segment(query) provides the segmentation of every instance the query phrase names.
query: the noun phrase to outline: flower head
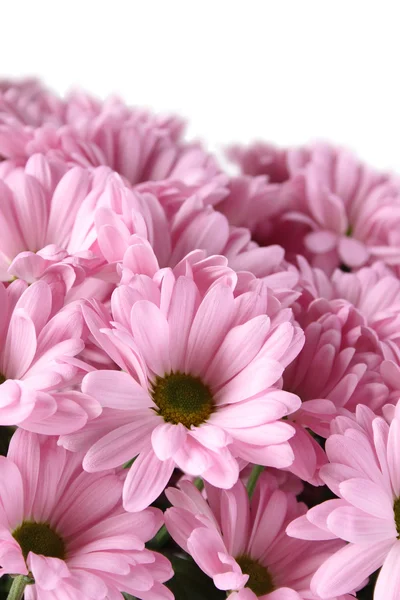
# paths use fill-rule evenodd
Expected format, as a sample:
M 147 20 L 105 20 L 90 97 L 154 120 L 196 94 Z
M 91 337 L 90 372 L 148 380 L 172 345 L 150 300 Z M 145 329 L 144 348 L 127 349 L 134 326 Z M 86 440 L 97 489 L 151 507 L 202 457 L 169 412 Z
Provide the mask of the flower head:
M 325 144 L 317 144 L 306 148 L 279 150 L 264 144 L 256 144 L 247 149 L 234 149 L 230 154 L 239 164 L 247 176 L 267 176 L 270 189 L 263 194 L 263 202 L 252 203 L 260 218 L 254 222 L 253 237 L 262 245 L 279 243 L 293 255 L 300 253 L 329 274 L 340 265 L 347 269 L 357 269 L 378 259 L 384 261 L 389 265 L 398 265 L 400 261 L 399 221 L 400 217 L 400 186 L 398 181 L 384 173 L 380 173 L 363 164 L 348 151 Z M 229 212 L 229 198 L 223 201 L 222 209 Z M 270 222 L 264 226 L 259 222 L 268 217 Z
M 27 600 L 55 600 L 61 596 L 68 598 L 78 597 L 84 600 L 91 600 L 118 597 L 118 592 L 125 591 L 144 600 L 155 597 L 170 600 L 173 595 L 161 584 L 173 575 L 169 561 L 162 556 L 145 549 L 145 544 L 156 532 L 162 524 L 162 513 L 156 509 L 148 509 L 136 515 L 126 513 L 121 506 L 121 477 L 114 472 L 89 474 L 82 470 L 80 457 L 57 446 L 55 439 L 18 430 L 13 436 L 7 457 L 0 457 L 1 484 L 0 495 L 0 557 L 2 574 L 25 575 L 34 583 L 25 589 Z
M 0 425 L 17 425 L 31 431 L 53 435 L 75 431 L 84 425 L 90 419 L 98 416 L 101 411 L 100 405 L 92 398 L 74 389 L 90 367 L 75 357 L 84 349 L 85 328 L 80 306 L 76 303 L 71 303 L 62 308 L 64 296 L 54 291 L 50 285 L 42 280 L 29 286 L 20 281 L 15 281 L 6 288 L 0 283 Z
M 299 408 L 299 398 L 280 389 L 280 378 L 285 367 L 297 354 L 303 342 L 302 333 L 294 323 L 290 309 L 283 309 L 265 285 L 255 280 L 248 290 L 235 296 L 238 276 L 225 266 L 222 275 L 218 266 L 193 275 L 188 261 L 183 275 L 176 275 L 169 268 L 158 271 L 152 276 L 136 275 L 128 286 L 122 285 L 114 291 L 111 303 L 112 315 L 107 323 L 93 304 L 84 308 L 86 322 L 98 343 L 120 367 L 121 371 L 93 371 L 84 378 L 82 390 L 102 403 L 105 412 L 82 435 L 62 437 L 62 442 L 69 448 L 88 448 L 83 465 L 89 471 L 97 471 L 117 466 L 137 455 L 124 485 L 124 505 L 127 510 L 137 510 L 153 501 L 162 492 L 176 465 L 185 473 L 202 477 L 217 486 L 229 488 L 237 481 L 239 472 L 237 458 L 273 466 L 287 466 L 294 460 L 287 440 L 293 435 L 293 427 L 279 419 Z M 213 268 L 217 273 L 212 283 L 205 286 L 205 276 L 212 279 Z
M 398 460 L 400 432 L 399 405 L 390 426 L 382 417 L 377 417 L 366 407 L 358 405 L 355 415 L 339 416 L 332 424 L 332 434 L 326 442 L 326 452 L 330 463 L 321 468 L 320 475 L 326 485 L 337 495 L 337 499 L 327 501 L 309 510 L 307 514 L 296 519 L 288 528 L 288 534 L 303 539 L 342 539 L 349 543 L 330 557 L 320 566 L 313 578 L 311 585 L 313 592 L 322 598 L 328 598 L 334 593 L 347 593 L 362 586 L 364 579 L 381 567 L 374 594 L 375 600 L 394 600 L 397 596 L 399 586 L 400 546 L 400 484 Z
M 320 564 L 343 545 L 338 541 L 316 542 L 295 540 L 286 535 L 285 528 L 292 519 L 304 512 L 306 506 L 297 502 L 294 494 L 280 490 L 275 479 L 271 474 L 264 473 L 260 476 L 253 499 L 249 502 L 247 491 L 240 480 L 231 490 L 220 490 L 206 484 L 207 500 L 189 481 L 181 481 L 180 489 L 168 488 L 166 492 L 173 507 L 167 510 L 165 516 L 167 528 L 177 543 L 190 554 L 203 571 L 212 578 L 216 588 L 232 592 L 227 597 L 231 600 L 254 600 L 259 597 L 265 600 L 305 599 L 312 597 L 309 587 L 312 575 Z
M 71 165 L 90 166 L 108 166 L 134 185 L 143 182 L 169 179 L 181 181 L 194 186 L 207 182 L 214 178 L 220 179 L 221 171 L 214 157 L 204 151 L 200 144 L 183 142 L 184 122 L 176 117 L 162 117 L 141 109 L 128 107 L 119 98 L 111 98 L 103 103 L 83 93 L 72 93 L 64 101 L 47 90 L 29 82 L 18 86 L 6 84 L 3 92 L 0 96 L 0 155 L 22 166 L 32 154 L 39 152 L 67 162 Z

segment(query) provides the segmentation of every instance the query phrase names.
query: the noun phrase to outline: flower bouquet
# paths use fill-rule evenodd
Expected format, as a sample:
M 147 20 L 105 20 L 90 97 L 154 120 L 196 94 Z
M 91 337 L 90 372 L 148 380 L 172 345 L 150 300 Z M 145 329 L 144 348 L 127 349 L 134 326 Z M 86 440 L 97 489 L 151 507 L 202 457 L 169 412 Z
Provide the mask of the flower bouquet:
M 129 107 L 116 97 L 102 103 L 81 92 L 60 98 L 34 80 L 0 82 L 0 539 L 1 597 L 11 600 L 173 600 L 344 600 L 359 599 L 396 600 L 400 598 L 400 182 L 398 176 L 373 170 L 344 149 L 321 143 L 285 150 L 262 142 L 226 150 L 233 167 L 228 174 L 202 144 L 185 139 L 183 120 Z

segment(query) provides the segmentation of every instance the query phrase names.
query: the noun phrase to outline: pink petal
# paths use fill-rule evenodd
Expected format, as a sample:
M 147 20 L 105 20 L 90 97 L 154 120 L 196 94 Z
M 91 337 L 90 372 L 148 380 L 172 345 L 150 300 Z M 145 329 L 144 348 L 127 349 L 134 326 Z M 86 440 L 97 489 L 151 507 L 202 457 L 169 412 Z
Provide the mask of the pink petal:
M 251 539 L 249 542 L 249 551 L 251 555 L 256 558 L 263 558 L 268 555 L 268 548 L 274 541 L 276 537 L 282 529 L 286 516 L 288 507 L 287 496 L 282 490 L 274 490 L 267 502 L 260 503 L 258 507 L 258 511 L 254 521 Z
M 240 480 L 231 490 L 225 490 L 221 495 L 221 511 L 222 517 L 221 528 L 223 537 L 228 551 L 231 556 L 238 556 L 244 554 L 246 550 L 250 516 L 248 495 L 245 487 Z
M 32 321 L 26 313 L 22 309 L 14 310 L 10 323 L 4 349 L 2 369 L 9 379 L 20 379 L 28 369 L 36 353 L 36 334 L 35 327 Z
M 303 600 L 303 597 L 299 593 L 294 590 L 290 588 L 285 587 L 281 587 L 268 594 L 268 600 Z
M 47 239 L 48 243 L 56 243 L 63 247 L 67 247 L 74 220 L 78 209 L 86 195 L 88 191 L 89 178 L 89 174 L 83 169 L 76 167 L 66 173 L 57 186 L 53 196 L 47 231 Z
M 393 543 L 386 541 L 381 543 L 363 545 L 353 544 L 349 544 L 335 553 L 322 564 L 315 574 L 311 582 L 311 590 L 322 598 L 329 598 L 338 596 L 342 594 L 349 593 L 358 588 L 364 581 L 370 575 L 382 565 Z
M 187 543 L 190 554 L 201 569 L 210 577 L 229 571 L 226 567 L 221 561 L 218 555 L 219 553 L 226 554 L 228 553 L 221 537 L 216 530 L 204 528 L 200 528 L 193 531 Z
M 68 577 L 70 573 L 66 563 L 61 559 L 39 555 L 30 552 L 27 559 L 27 563 L 33 575 L 36 584 L 41 588 L 48 590 L 53 590 L 60 585 L 60 579 Z
M 169 328 L 168 323 L 165 317 L 157 306 L 151 302 L 143 300 L 136 302 L 132 308 L 131 315 L 131 327 L 134 340 L 144 357 L 147 364 L 154 374 L 162 376 L 171 371 L 169 352 Z M 151 327 L 148 327 L 148 323 L 151 323 Z
M 218 404 L 229 404 L 242 401 L 247 399 L 266 390 L 275 383 L 281 376 L 283 371 L 283 367 L 278 361 L 261 358 L 256 358 L 235 377 L 222 387 L 214 397 Z
M 151 438 L 153 449 L 157 457 L 161 460 L 165 460 L 172 457 L 180 448 L 184 444 L 188 430 L 181 424 L 175 424 L 162 422 L 153 430 Z
M 32 507 L 34 501 L 39 474 L 40 460 L 40 446 L 38 436 L 18 428 L 11 439 L 7 455 L 10 460 L 17 465 L 24 483 L 24 510 L 25 514 L 31 514 Z
M 354 507 L 349 506 L 339 508 L 335 510 L 328 516 L 327 523 L 328 528 L 336 535 L 342 539 L 356 544 L 380 542 L 386 540 L 395 539 L 397 535 L 394 519 L 388 520 L 379 518 L 369 515 Z
M 113 475 L 106 474 L 99 477 L 93 475 L 91 480 L 86 473 L 81 473 L 69 487 L 67 491 L 63 496 L 54 513 L 55 525 L 62 536 L 64 531 L 68 532 L 68 536 L 72 536 L 81 530 L 86 528 L 103 518 L 119 503 L 121 494 L 121 482 Z
M 363 265 L 368 259 L 369 253 L 366 247 L 363 243 L 359 241 L 354 238 L 348 237 L 342 237 L 339 242 L 338 249 L 340 258 L 343 263 L 353 268 L 357 268 Z
M 233 294 L 231 290 L 228 286 L 220 284 L 213 287 L 207 293 L 202 301 L 194 319 L 189 336 L 185 367 L 185 371 L 197 375 L 203 374 L 228 331 L 233 314 L 234 304 Z
M 126 410 L 146 408 L 152 404 L 151 400 L 146 390 L 141 387 L 128 373 L 109 370 L 99 370 L 87 374 L 84 378 L 82 384 L 82 391 L 87 394 L 93 396 L 102 406 L 120 410 Z
M 400 454 L 399 450 L 400 446 L 400 421 L 395 417 L 390 425 L 387 448 L 387 458 L 390 477 L 394 493 L 396 497 L 400 497 Z
M 400 561 L 400 543 L 398 540 L 390 550 L 384 561 L 383 565 L 378 577 L 374 590 L 374 600 L 397 600 L 400 587 L 400 571 L 399 567 Z
M 13 530 L 18 525 L 22 523 L 24 514 L 24 494 L 23 481 L 19 469 L 10 459 L 0 456 L 0 496 L 3 507 L 8 520 L 10 529 Z
M 304 240 L 307 249 L 314 253 L 320 254 L 324 253 L 329 252 L 335 248 L 337 243 L 338 237 L 335 233 L 328 231 L 315 231 L 307 234 Z
M 226 448 L 219 453 L 209 453 L 209 457 L 211 458 L 211 463 L 206 470 L 203 471 L 202 476 L 204 479 L 213 485 L 223 489 L 229 489 L 237 482 L 239 474 L 239 467 L 236 459 L 232 455 L 230 451 Z
M 343 498 L 356 507 L 369 514 L 382 519 L 389 519 L 393 518 L 393 509 L 392 502 L 388 495 L 383 490 L 383 489 L 373 482 L 366 479 L 356 478 L 342 482 L 339 486 L 340 492 Z
M 248 321 L 242 325 L 237 326 L 229 331 L 218 350 L 207 372 L 207 380 L 212 382 L 215 387 L 229 380 L 236 375 L 253 360 L 262 347 L 270 327 L 270 319 L 265 315 L 261 315 Z
M 186 277 L 179 277 L 176 282 L 172 294 L 168 317 L 168 321 L 170 330 L 170 347 L 171 367 L 173 371 L 179 370 L 184 363 L 187 350 L 188 339 L 194 315 L 199 303 L 199 293 L 197 287 L 193 281 Z
M 302 515 L 291 522 L 286 528 L 286 532 L 290 537 L 294 537 L 299 539 L 308 540 L 325 540 L 334 539 L 336 536 L 333 534 L 322 529 L 321 529 L 314 524 L 310 522 L 306 515 Z
M 123 504 L 125 509 L 129 512 L 137 512 L 142 510 L 151 504 L 162 492 L 168 483 L 174 469 L 174 462 L 170 459 L 164 461 L 160 461 L 152 450 L 149 449 L 140 453 L 130 469 L 126 478 L 123 490 Z
M 159 420 L 151 411 L 147 411 L 138 413 L 133 421 L 114 429 L 95 443 L 86 454 L 83 460 L 83 468 L 88 472 L 94 472 L 106 470 L 123 465 L 124 463 L 138 455 L 148 445 L 150 437 Z
M 22 309 L 29 315 L 35 326 L 38 335 L 47 322 L 50 316 L 52 307 L 52 295 L 50 286 L 43 281 L 39 281 L 28 287 L 20 297 L 15 307 L 15 310 Z
M 287 415 L 287 408 L 283 403 L 275 402 L 267 396 L 246 401 L 222 406 L 214 413 L 210 417 L 209 421 L 222 427 L 239 429 L 244 428 L 251 427 L 275 421 Z M 299 398 L 297 404 L 301 404 Z

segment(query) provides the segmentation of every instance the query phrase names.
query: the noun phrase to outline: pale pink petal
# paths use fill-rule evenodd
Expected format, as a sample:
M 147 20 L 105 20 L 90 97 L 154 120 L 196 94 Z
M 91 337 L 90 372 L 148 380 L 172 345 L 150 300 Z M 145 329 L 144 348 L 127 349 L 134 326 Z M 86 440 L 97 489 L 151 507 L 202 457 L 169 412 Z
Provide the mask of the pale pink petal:
M 151 440 L 153 449 L 157 457 L 161 460 L 165 460 L 172 457 L 175 453 L 179 451 L 180 447 L 184 444 L 188 430 L 181 424 L 175 424 L 162 422 L 152 431 Z
M 267 596 L 268 600 L 303 600 L 303 598 L 298 592 L 293 589 L 285 587 L 281 587 L 273 591 Z
M 335 597 L 339 595 L 351 592 L 362 584 L 364 580 L 382 565 L 394 542 L 385 541 L 379 543 L 363 545 L 353 544 L 349 544 L 328 558 L 317 571 L 312 579 L 311 586 L 312 591 L 324 599 Z
M 288 504 L 286 494 L 280 490 L 274 490 L 267 503 L 263 506 L 264 510 L 260 515 L 253 527 L 252 535 L 248 550 L 253 558 L 261 558 L 264 554 L 268 554 L 268 547 L 272 544 L 282 527 L 286 517 L 287 505 Z
M 224 490 L 221 495 L 221 513 L 223 516 L 221 526 L 224 541 L 228 551 L 231 556 L 239 556 L 245 553 L 250 519 L 248 493 L 245 487 L 240 480 L 231 490 Z
M 363 243 L 359 241 L 354 238 L 348 237 L 342 237 L 339 242 L 338 249 L 340 258 L 342 262 L 350 267 L 357 268 L 361 266 L 368 260 L 369 254 L 367 247 Z
M 145 412 L 138 412 L 135 418 L 132 422 L 112 430 L 112 431 L 97 441 L 86 454 L 83 460 L 83 466 L 86 471 L 90 472 L 94 472 L 106 470 L 123 465 L 127 461 L 137 456 L 148 445 L 150 437 L 159 420 L 150 410 Z
M 24 494 L 23 481 L 18 467 L 8 458 L 0 456 L 0 497 L 11 531 L 23 521 L 24 509 Z
M 205 296 L 201 303 L 193 321 L 189 336 L 187 353 L 185 363 L 185 371 L 192 373 L 194 375 L 202 375 L 213 358 L 216 351 L 221 344 L 228 331 L 232 319 L 234 303 L 233 295 L 231 290 L 227 285 L 215 285 Z
M 307 234 L 304 241 L 307 248 L 312 252 L 319 254 L 328 252 L 336 248 L 338 238 L 337 234 L 329 231 L 316 231 L 311 233 Z
M 53 590 L 62 584 L 60 580 L 69 576 L 70 572 L 65 562 L 57 558 L 49 557 L 40 555 L 30 552 L 27 559 L 27 563 L 33 575 L 36 584 L 40 587 L 46 590 Z
M 395 539 L 397 535 L 394 519 L 388 520 L 379 518 L 369 515 L 354 507 L 350 506 L 339 508 L 333 511 L 327 518 L 327 526 L 333 533 L 342 539 L 357 544 L 380 542 L 386 540 Z
M 398 540 L 390 550 L 384 561 L 383 565 L 378 577 L 374 590 L 374 600 L 397 600 L 400 587 L 400 571 L 399 567 L 400 563 L 400 543 Z
M 162 492 L 168 483 L 174 469 L 174 462 L 170 459 L 161 462 L 150 448 L 140 453 L 131 467 L 126 478 L 123 490 L 123 502 L 125 510 L 129 512 L 137 512 L 149 506 Z
M 270 327 L 270 319 L 265 315 L 261 315 L 249 321 L 230 330 L 223 341 L 216 354 L 206 374 L 207 380 L 212 382 L 214 386 L 220 385 L 229 380 L 233 377 L 251 362 L 260 350 L 265 340 Z
M 203 528 L 200 528 L 193 531 L 188 540 L 188 547 L 190 554 L 201 569 L 210 577 L 232 570 L 226 567 L 221 561 L 218 553 L 227 554 L 227 550 L 220 535 L 215 530 Z
M 283 371 L 283 367 L 278 361 L 259 358 L 254 360 L 235 377 L 221 388 L 222 389 L 214 396 L 218 404 L 229 404 L 241 401 L 267 390 L 271 386 L 279 379 Z
M 339 487 L 342 497 L 355 506 L 368 514 L 384 519 L 388 519 L 392 518 L 393 510 L 391 498 L 375 483 L 366 479 L 356 478 L 342 482 Z
M 120 410 L 141 409 L 153 404 L 146 390 L 141 387 L 130 375 L 124 372 L 107 370 L 99 370 L 87 374 L 84 378 L 82 384 L 82 391 L 87 394 L 93 396 L 102 406 Z
M 11 379 L 20 379 L 28 369 L 35 355 L 36 349 L 36 333 L 34 324 L 27 314 L 21 309 L 14 311 L 11 319 L 5 344 L 2 365 L 2 371 Z
M 178 277 L 172 293 L 168 316 L 168 320 L 170 331 L 170 351 L 171 367 L 173 371 L 179 370 L 184 363 L 187 350 L 188 339 L 194 315 L 200 301 L 198 289 L 193 281 L 186 277 Z
M 394 493 L 396 497 L 400 497 L 400 454 L 399 450 L 400 446 L 400 422 L 398 418 L 394 418 L 390 426 L 387 448 L 387 458 L 390 477 Z
M 169 329 L 167 320 L 158 307 L 152 303 L 147 301 L 139 301 L 134 304 L 131 313 L 131 328 L 134 340 L 140 349 L 148 365 L 154 374 L 162 376 L 171 371 L 170 357 L 169 352 Z M 153 324 L 150 328 L 146 325 L 149 323 Z
M 39 474 L 40 462 L 40 448 L 38 436 L 18 428 L 11 439 L 7 455 L 9 459 L 15 463 L 20 471 L 24 486 L 24 511 L 26 515 L 30 515 L 34 501 Z

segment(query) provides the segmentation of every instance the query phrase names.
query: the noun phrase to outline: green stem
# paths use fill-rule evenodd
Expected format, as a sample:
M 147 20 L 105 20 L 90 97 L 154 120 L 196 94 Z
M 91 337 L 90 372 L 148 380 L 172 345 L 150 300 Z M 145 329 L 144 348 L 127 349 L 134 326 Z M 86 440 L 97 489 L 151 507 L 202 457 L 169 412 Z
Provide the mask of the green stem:
M 249 477 L 247 485 L 247 489 L 250 500 L 251 499 L 253 494 L 259 477 L 263 471 L 265 466 L 255 465 L 254 466 Z
M 204 482 L 201 477 L 196 477 L 193 481 L 193 483 L 198 490 L 201 491 L 203 490 L 204 486 Z
M 26 586 L 29 581 L 29 578 L 23 575 L 17 575 L 14 579 L 8 595 L 7 600 L 21 600 L 24 595 L 24 591 Z
M 151 546 L 155 548 L 159 549 L 163 547 L 169 541 L 171 537 L 165 525 L 163 525 L 159 530 L 152 540 Z

